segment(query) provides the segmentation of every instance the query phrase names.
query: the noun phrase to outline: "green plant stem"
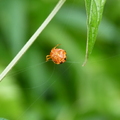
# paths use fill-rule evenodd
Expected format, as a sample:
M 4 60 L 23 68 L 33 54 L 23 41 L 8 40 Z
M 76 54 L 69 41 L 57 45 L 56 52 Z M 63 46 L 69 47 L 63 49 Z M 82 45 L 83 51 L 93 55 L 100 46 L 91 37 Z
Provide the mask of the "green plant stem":
M 67 0 L 60 0 L 57 4 L 53 10 L 46 19 L 43 23 L 37 30 L 33 35 L 23 47 L 13 59 L 3 71 L 0 75 L 0 81 L 2 81 L 2 80 L 7 74 L 14 66 L 23 55 L 28 49 L 36 39 L 39 35 L 44 29 L 56 14 L 58 11 L 62 6 L 65 2 Z

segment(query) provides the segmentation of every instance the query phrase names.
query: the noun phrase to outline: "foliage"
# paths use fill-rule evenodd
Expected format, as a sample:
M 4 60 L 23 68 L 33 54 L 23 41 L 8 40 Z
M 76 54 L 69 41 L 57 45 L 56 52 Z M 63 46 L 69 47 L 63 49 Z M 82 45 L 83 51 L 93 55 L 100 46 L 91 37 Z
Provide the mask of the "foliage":
M 0 118 L 0 120 L 6 120 L 8 119 L 2 118 Z
M 0 84 L 0 117 L 12 120 L 82 120 L 120 120 L 120 98 L 119 94 L 120 88 L 120 80 L 119 76 L 120 66 L 120 46 L 119 44 L 120 14 L 119 10 L 120 6 L 120 1 L 109 0 L 106 4 L 104 9 L 103 16 L 98 34 L 97 40 L 90 58 L 87 64 L 83 67 L 81 66 L 84 60 L 86 37 L 86 14 L 84 1 L 74 0 L 68 0 L 51 22 L 37 39 L 37 40 L 29 49 L 4 80 Z M 36 30 L 48 15 L 56 4 L 58 0 L 47 1 L 49 0 L 30 0 L 32 1 L 24 0 L 2 0 L 0 6 L 0 72 L 4 69 L 21 48 Z M 58 47 L 67 50 L 67 62 L 60 65 L 56 65 L 51 61 L 45 63 L 45 57 L 56 44 L 62 44 Z
M 85 61 L 83 65 L 84 66 L 86 64 L 87 60 L 89 57 L 91 53 L 96 40 L 97 34 L 98 33 L 98 29 L 102 16 L 104 5 L 105 4 L 106 0 L 85 0 L 87 15 L 88 16 L 87 21 L 87 39 L 86 54 Z

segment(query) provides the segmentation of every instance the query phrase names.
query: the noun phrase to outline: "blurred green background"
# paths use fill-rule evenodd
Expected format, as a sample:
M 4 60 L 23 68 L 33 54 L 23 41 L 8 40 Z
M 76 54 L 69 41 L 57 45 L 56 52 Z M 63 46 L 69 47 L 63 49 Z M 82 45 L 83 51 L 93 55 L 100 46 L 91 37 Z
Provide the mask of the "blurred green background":
M 54 18 L 44 30 L 34 43 L 16 65 L 0 84 L 0 117 L 10 120 L 120 120 L 120 40 L 120 0 L 108 0 L 106 3 L 102 21 L 100 25 L 97 40 L 92 54 L 85 67 L 82 66 L 84 60 L 86 43 L 86 16 L 84 0 L 67 0 L 67 1 Z M 0 73 L 5 68 L 22 47 L 42 23 L 52 10 L 58 1 L 59 0 L 0 0 Z M 67 50 L 67 61 L 63 64 L 57 65 L 50 61 L 45 63 L 45 57 L 49 54 L 51 49 L 58 44 L 62 44 L 57 48 L 61 48 Z

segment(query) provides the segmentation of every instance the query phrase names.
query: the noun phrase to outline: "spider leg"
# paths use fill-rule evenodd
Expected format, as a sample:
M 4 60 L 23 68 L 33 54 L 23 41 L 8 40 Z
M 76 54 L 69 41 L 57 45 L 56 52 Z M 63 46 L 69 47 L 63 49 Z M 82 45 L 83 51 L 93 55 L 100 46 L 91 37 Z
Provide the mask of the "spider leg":
M 50 58 L 51 60 L 51 55 L 47 55 L 46 58 L 46 63 Z
M 58 44 L 52 49 L 54 49 L 60 45 L 62 44 Z

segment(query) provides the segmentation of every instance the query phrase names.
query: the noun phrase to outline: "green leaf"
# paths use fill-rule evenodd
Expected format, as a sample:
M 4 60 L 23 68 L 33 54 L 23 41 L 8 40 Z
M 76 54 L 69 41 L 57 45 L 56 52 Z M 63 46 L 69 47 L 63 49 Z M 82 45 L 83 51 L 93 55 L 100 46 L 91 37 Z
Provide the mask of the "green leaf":
M 85 3 L 87 15 L 87 38 L 86 53 L 85 60 L 83 64 L 83 66 L 85 65 L 89 57 L 92 52 L 93 47 L 96 40 L 97 35 L 98 31 L 98 29 L 102 16 L 103 10 L 106 0 L 85 0 Z

